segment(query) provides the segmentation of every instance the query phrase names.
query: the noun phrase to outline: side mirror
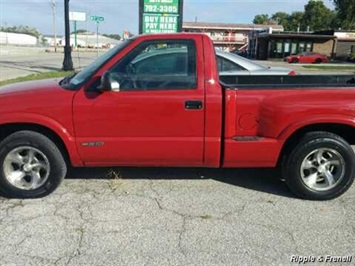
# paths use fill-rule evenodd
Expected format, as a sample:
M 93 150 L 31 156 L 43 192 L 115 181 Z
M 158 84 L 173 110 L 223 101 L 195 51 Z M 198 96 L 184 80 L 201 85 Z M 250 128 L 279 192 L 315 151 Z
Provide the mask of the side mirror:
M 99 90 L 106 91 L 120 91 L 120 85 L 118 81 L 114 80 L 111 76 L 109 72 L 104 72 L 101 78 L 101 82 L 99 87 L 98 88 Z

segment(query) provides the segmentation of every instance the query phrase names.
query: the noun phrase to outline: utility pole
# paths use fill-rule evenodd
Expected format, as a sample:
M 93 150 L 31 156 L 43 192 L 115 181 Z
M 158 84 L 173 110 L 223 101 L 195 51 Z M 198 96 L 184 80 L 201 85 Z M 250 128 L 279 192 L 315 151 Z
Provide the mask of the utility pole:
M 69 14 L 69 0 L 64 0 L 64 4 L 65 22 L 65 38 L 64 57 L 63 65 L 62 69 L 65 71 L 68 71 L 73 70 L 73 64 L 71 54 L 70 37 L 70 33 Z
M 56 0 L 52 0 L 52 4 L 51 7 L 52 5 L 53 19 L 53 24 L 54 40 L 54 49 L 56 53 L 57 51 L 57 44 L 56 27 Z
M 86 11 L 86 48 L 88 48 L 88 18 L 91 13 L 91 11 Z
M 99 23 L 97 20 L 96 25 L 96 33 L 97 41 L 96 39 L 97 43 L 96 46 L 97 44 L 97 59 L 99 56 L 99 34 L 98 36 L 99 32 L 99 29 L 98 31 L 99 27 Z

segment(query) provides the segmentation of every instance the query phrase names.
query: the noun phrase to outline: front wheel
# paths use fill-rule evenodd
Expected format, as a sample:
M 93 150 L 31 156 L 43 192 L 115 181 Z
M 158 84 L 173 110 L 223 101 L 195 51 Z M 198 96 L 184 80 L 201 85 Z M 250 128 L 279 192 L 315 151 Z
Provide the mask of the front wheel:
M 36 132 L 28 131 L 19 131 L 5 138 L 0 144 L 0 188 L 5 194 L 5 196 L 15 198 L 37 198 L 47 195 L 56 189 L 64 178 L 67 170 L 65 162 L 61 153 L 57 147 L 50 139 L 43 135 Z
M 339 196 L 349 189 L 355 178 L 355 155 L 350 145 L 342 138 L 334 134 L 326 132 L 312 132 L 306 134 L 295 148 L 290 153 L 282 167 L 285 179 L 288 186 L 296 195 L 302 198 L 314 200 L 326 200 L 335 198 Z

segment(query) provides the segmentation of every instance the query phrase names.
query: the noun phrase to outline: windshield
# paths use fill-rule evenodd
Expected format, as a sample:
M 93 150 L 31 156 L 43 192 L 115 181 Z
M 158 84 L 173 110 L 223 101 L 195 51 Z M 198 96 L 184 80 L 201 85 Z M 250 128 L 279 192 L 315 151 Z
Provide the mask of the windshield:
M 116 54 L 126 47 L 126 46 L 132 42 L 132 39 L 128 39 L 121 42 L 113 48 L 108 51 L 102 55 L 86 67 L 81 71 L 75 75 L 68 77 L 61 81 L 62 85 L 65 85 L 71 87 L 75 87 L 81 84 L 85 81 L 93 74 L 104 64 L 111 58 Z M 62 82 L 66 79 L 67 82 Z

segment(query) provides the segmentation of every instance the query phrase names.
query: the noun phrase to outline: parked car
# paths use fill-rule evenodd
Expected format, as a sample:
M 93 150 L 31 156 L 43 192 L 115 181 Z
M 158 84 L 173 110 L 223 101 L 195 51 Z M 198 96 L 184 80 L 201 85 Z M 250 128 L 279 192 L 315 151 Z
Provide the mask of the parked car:
M 329 58 L 325 55 L 319 53 L 311 52 L 304 52 L 296 55 L 292 55 L 284 58 L 284 62 L 285 61 L 289 63 L 325 63 L 329 62 Z
M 278 67 L 270 67 L 259 64 L 253 61 L 246 58 L 240 56 L 234 53 L 225 52 L 220 50 L 216 50 L 217 62 L 219 72 L 220 76 L 223 75 L 291 75 L 289 76 L 296 75 L 296 72 L 293 70 L 288 68 Z
M 237 55 L 241 56 L 245 58 L 248 58 L 249 56 L 248 51 L 244 50 L 234 50 L 230 52 L 233 53 Z
M 43 197 L 54 191 L 65 177 L 68 167 L 121 166 L 222 167 L 281 167 L 279 175 L 293 192 L 301 198 L 323 200 L 335 198 L 349 189 L 355 178 L 355 154 L 350 145 L 355 145 L 355 75 L 301 75 L 291 76 L 269 75 L 235 75 L 223 80 L 219 76 L 213 43 L 206 34 L 169 34 L 139 35 L 122 42 L 93 62 L 80 72 L 61 80 L 53 79 L 7 85 L 0 88 L 0 194 L 8 197 L 27 198 Z M 158 60 L 158 53 L 167 56 L 165 60 Z

